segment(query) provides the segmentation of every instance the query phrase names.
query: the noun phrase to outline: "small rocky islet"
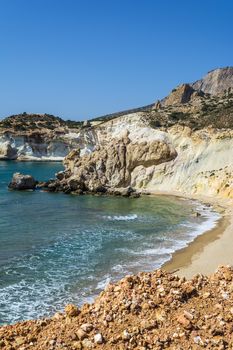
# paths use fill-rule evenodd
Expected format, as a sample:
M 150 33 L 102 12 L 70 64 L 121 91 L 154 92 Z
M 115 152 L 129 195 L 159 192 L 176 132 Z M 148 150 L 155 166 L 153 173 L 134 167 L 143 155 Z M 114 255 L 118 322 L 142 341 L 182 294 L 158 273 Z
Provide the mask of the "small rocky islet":
M 18 173 L 14 173 L 12 179 L 8 185 L 9 190 L 23 191 L 41 190 L 49 192 L 63 192 L 67 194 L 71 194 L 70 193 L 78 195 L 90 194 L 95 195 L 110 195 L 126 197 L 137 198 L 141 197 L 141 193 L 137 191 L 130 186 L 122 188 L 106 188 L 103 186 L 95 187 L 97 188 L 91 190 L 83 185 L 81 190 L 78 184 L 78 188 L 74 186 L 70 186 L 62 187 L 58 181 L 51 180 L 43 182 L 38 182 L 40 181 L 35 180 L 33 176 L 29 175 L 22 174 L 17 172 Z M 63 179 L 63 172 L 57 173 L 58 180 L 61 175 Z M 144 192 L 144 194 L 149 194 L 149 192 Z
M 136 275 L 127 276 L 115 284 L 109 284 L 105 289 L 96 299 L 93 304 L 84 304 L 79 308 L 73 304 L 66 305 L 64 313 L 57 313 L 51 318 L 23 322 L 13 325 L 4 326 L 0 328 L 0 345 L 2 350 L 24 350 L 28 349 L 39 350 L 57 350 L 65 349 L 69 350 L 92 349 L 129 349 L 142 350 L 153 349 L 157 350 L 168 349 L 184 350 L 189 349 L 231 349 L 233 345 L 233 268 L 221 266 L 213 275 L 207 277 L 199 274 L 188 280 L 179 277 L 174 273 L 170 273 L 160 270 L 148 273 L 140 273 Z
M 8 185 L 9 190 L 10 189 L 17 190 L 34 190 L 36 187 L 38 183 L 39 182 L 35 180 L 33 176 L 29 175 L 22 174 L 18 173 L 14 173 L 11 181 Z

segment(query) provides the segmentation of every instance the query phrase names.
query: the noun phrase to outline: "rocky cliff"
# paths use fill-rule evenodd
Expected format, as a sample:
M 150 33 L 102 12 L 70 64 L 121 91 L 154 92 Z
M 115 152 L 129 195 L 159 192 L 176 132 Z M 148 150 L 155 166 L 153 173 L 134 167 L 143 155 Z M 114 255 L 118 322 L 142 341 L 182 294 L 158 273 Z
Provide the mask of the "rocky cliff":
M 104 192 L 113 188 L 132 186 L 138 190 L 161 191 L 178 191 L 190 194 L 201 194 L 221 196 L 233 198 L 233 160 L 232 156 L 233 144 L 233 133 L 231 129 L 222 130 L 209 127 L 198 130 L 193 130 L 189 127 L 180 125 L 171 126 L 164 130 L 151 128 L 148 123 L 147 128 L 143 120 L 143 127 L 135 126 L 135 116 L 128 116 L 128 120 L 118 119 L 105 124 L 105 129 L 106 136 L 103 141 L 99 136 L 100 146 L 91 154 L 81 157 L 80 151 L 72 152 L 66 157 L 64 163 L 67 169 L 62 178 L 60 173 L 59 187 L 78 193 L 84 191 Z M 137 115 L 138 120 L 143 116 Z M 102 137 L 101 130 L 98 130 Z
M 110 192 L 114 189 L 125 188 L 129 186 L 141 191 L 177 191 L 189 194 L 202 194 L 233 198 L 233 94 L 228 90 L 218 96 L 207 94 L 199 90 L 195 90 L 190 84 L 184 84 L 173 90 L 167 98 L 158 103 L 150 110 L 127 114 L 101 123 L 92 130 L 96 144 L 92 153 L 84 156 L 81 155 L 82 148 L 72 152 L 65 158 L 64 162 L 66 169 L 50 186 L 52 190 L 59 190 L 78 193 L 89 192 Z M 220 81 L 222 87 L 224 82 Z
M 0 159 L 35 160 L 58 160 L 62 161 L 67 154 L 73 149 L 80 147 L 82 148 L 82 153 L 92 151 L 95 141 L 89 128 L 83 128 L 81 122 L 64 121 L 60 118 L 45 114 L 30 114 L 24 113 L 6 118 L 0 121 Z

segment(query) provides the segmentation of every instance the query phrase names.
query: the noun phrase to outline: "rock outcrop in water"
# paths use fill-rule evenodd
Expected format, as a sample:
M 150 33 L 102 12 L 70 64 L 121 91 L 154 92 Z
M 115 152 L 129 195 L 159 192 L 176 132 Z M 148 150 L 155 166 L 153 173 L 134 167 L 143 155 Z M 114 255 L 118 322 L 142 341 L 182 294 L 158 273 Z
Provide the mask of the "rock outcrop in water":
M 231 267 L 220 267 L 217 272 L 208 278 L 200 274 L 195 276 L 190 280 L 186 280 L 175 275 L 158 270 L 150 273 L 140 273 L 135 276 L 127 276 L 117 283 L 108 285 L 105 289 L 97 298 L 93 304 L 84 304 L 80 309 L 73 305 L 67 305 L 64 313 L 57 313 L 52 318 L 19 323 L 13 326 L 9 325 L 0 328 L 0 347 L 4 350 L 16 349 L 21 350 L 31 349 L 36 350 L 56 350 L 61 349 L 74 350 L 97 349 L 115 350 L 122 349 L 157 350 L 168 349 L 172 350 L 201 349 L 232 349 L 233 345 L 232 331 L 233 325 L 233 295 L 232 291 L 233 271 Z
M 90 154 L 80 157 L 80 150 L 74 151 L 65 158 L 64 163 L 68 169 L 63 176 L 60 172 L 58 175 L 58 182 L 54 181 L 53 185 L 57 184 L 56 190 L 70 191 L 78 193 L 83 192 L 110 192 L 114 189 L 130 186 L 132 181 L 131 176 L 133 172 L 136 168 L 141 166 L 147 168 L 153 165 L 157 165 L 161 163 L 167 162 L 175 158 L 177 154 L 174 148 L 165 138 L 154 133 L 148 127 L 141 130 L 141 137 L 136 138 L 135 134 L 128 132 L 124 133 L 117 138 L 113 139 L 108 143 L 99 147 Z
M 10 189 L 17 190 L 33 190 L 36 188 L 37 182 L 31 175 L 26 175 L 18 173 L 15 173 L 11 181 L 8 186 Z

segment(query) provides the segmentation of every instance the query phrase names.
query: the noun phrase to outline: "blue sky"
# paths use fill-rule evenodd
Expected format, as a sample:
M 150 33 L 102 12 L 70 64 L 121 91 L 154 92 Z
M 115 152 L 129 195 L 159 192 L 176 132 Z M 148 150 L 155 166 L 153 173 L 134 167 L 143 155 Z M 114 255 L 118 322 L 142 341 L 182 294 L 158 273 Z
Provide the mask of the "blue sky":
M 150 103 L 164 96 L 179 83 L 194 81 L 213 68 L 233 65 L 233 27 L 232 22 L 233 0 L 169 0 L 24 0 L 0 0 L 0 117 L 22 112 L 51 113 L 67 119 L 84 119 Z

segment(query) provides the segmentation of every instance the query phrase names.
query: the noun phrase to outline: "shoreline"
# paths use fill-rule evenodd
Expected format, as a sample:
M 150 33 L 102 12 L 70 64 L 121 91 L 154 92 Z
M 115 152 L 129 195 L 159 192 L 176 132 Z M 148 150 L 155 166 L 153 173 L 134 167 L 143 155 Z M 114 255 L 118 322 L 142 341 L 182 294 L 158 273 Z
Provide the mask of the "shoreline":
M 30 158 L 21 159 L 15 158 L 17 159 L 1 158 L 0 159 L 0 163 L 1 161 L 12 162 L 23 162 L 21 163 L 30 162 L 42 162 L 40 163 L 47 162 L 58 162 L 63 163 L 63 161 L 65 157 L 61 159 L 53 158 L 44 158 L 46 159 L 38 158 L 34 158 L 30 159 Z
M 217 222 L 214 228 L 204 232 L 198 236 L 184 248 L 179 249 L 173 253 L 170 260 L 162 264 L 161 268 L 168 272 L 173 272 L 180 276 L 189 279 L 198 274 L 209 275 L 215 272 L 218 267 L 222 265 L 233 265 L 232 243 L 233 231 L 233 201 L 229 199 L 216 198 L 199 195 L 200 196 L 188 196 L 179 192 L 163 192 L 158 191 L 154 192 L 151 192 L 151 195 L 159 195 L 172 196 L 180 198 L 199 201 L 201 203 L 213 206 L 213 209 L 221 215 L 221 217 Z

